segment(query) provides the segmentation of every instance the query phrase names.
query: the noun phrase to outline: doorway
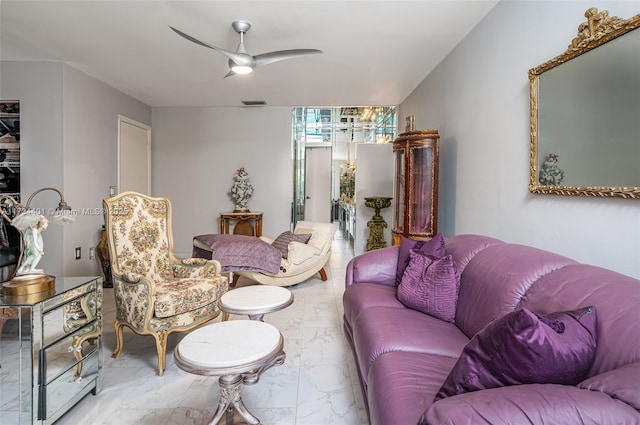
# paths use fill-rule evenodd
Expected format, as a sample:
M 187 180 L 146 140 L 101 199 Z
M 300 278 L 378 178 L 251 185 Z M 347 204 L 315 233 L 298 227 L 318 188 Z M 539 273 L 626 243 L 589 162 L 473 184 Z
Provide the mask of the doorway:
M 331 186 L 332 177 L 331 179 L 332 169 L 331 165 L 332 155 L 332 151 L 331 147 L 307 147 L 305 154 L 305 192 L 304 219 L 309 221 L 322 222 L 331 222 L 332 218 L 331 209 L 332 205 Z
M 136 121 L 124 116 L 120 115 L 118 117 L 118 192 L 133 191 L 148 195 L 151 195 L 151 127 L 145 124 Z
M 344 186 L 345 178 L 356 174 L 355 146 L 359 143 L 385 143 L 394 140 L 397 128 L 397 107 L 295 107 L 292 112 L 293 132 L 294 180 L 292 212 L 291 216 L 292 228 L 301 220 L 332 222 L 341 220 L 340 205 L 353 205 L 354 195 L 352 186 Z

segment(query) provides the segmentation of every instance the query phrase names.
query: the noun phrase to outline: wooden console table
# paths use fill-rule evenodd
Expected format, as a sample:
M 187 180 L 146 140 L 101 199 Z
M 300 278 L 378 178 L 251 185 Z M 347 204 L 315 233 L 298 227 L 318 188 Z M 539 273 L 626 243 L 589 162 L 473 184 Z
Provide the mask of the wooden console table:
M 241 213 L 231 212 L 220 213 L 220 234 L 229 234 L 230 228 L 230 222 L 232 219 L 235 223 L 233 230 L 233 234 L 245 235 L 258 237 L 262 236 L 262 218 L 263 212 L 243 212 Z M 253 223 L 251 222 L 255 222 L 255 228 Z

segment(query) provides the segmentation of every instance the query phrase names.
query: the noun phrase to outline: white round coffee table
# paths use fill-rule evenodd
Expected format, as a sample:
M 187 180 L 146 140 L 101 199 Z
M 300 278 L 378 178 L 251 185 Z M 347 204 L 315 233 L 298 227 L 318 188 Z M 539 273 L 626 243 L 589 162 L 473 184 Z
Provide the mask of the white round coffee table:
M 194 374 L 209 376 L 219 376 L 220 396 L 217 409 L 210 425 L 216 425 L 227 411 L 232 414 L 232 405 L 248 424 L 256 425 L 261 422 L 247 410 L 242 401 L 240 390 L 242 384 L 250 385 L 258 382 L 261 373 L 272 366 L 283 364 L 286 356 L 283 350 L 284 342 L 283 336 L 274 326 L 260 321 L 244 320 L 234 320 L 207 325 L 191 332 L 182 339 L 177 346 L 174 353 L 175 362 L 181 369 Z
M 264 314 L 271 313 L 281 310 L 289 306 L 293 303 L 294 299 L 292 292 L 285 288 L 277 286 L 261 285 L 253 285 L 230 290 L 223 295 L 220 299 L 219 305 L 223 313 L 222 321 L 226 321 L 229 314 L 248 315 L 251 320 L 255 320 L 262 321 Z

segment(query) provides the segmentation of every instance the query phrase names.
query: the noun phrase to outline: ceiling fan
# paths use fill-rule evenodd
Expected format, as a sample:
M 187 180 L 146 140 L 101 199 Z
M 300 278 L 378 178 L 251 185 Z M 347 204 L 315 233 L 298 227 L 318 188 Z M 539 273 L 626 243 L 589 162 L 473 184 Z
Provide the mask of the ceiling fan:
M 248 32 L 251 27 L 251 23 L 243 20 L 237 20 L 232 23 L 232 27 L 240 36 L 240 42 L 235 52 L 224 49 L 201 41 L 171 26 L 170 28 L 179 35 L 192 42 L 217 51 L 227 57 L 230 70 L 224 77 L 225 78 L 237 74 L 248 74 L 258 67 L 286 59 L 290 59 L 305 55 L 323 53 L 320 49 L 296 49 L 276 51 L 266 53 L 253 56 L 248 53 L 244 44 L 244 35 Z

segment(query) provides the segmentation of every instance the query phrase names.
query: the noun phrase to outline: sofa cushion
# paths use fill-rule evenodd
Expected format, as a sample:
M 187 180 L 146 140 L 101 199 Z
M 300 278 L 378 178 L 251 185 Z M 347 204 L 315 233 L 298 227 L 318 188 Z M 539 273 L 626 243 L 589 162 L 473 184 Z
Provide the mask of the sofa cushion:
M 362 376 L 366 377 L 370 367 L 380 355 L 388 352 L 397 351 L 415 352 L 442 356 L 457 359 L 469 340 L 455 325 L 411 309 L 405 308 L 383 307 L 370 307 L 359 313 L 351 324 L 358 363 Z
M 640 362 L 629 364 L 616 369 L 611 370 L 582 381 L 578 386 L 579 388 L 603 392 L 615 399 L 621 400 L 640 411 Z
M 420 425 L 488 425 L 534 425 L 615 425 L 640 423 L 640 412 L 625 404 L 599 391 L 586 391 L 573 386 L 546 384 L 530 384 L 497 388 L 467 393 L 443 399 L 433 403 L 418 423 Z
M 438 234 L 429 240 L 414 240 L 405 237 L 401 237 L 400 250 L 397 264 L 396 275 L 396 286 L 398 286 L 401 282 L 405 269 L 409 263 L 410 258 L 409 256 L 410 250 L 415 249 L 420 250 L 426 254 L 431 255 L 437 258 L 444 256 L 445 252 L 445 245 L 443 235 Z
M 446 357 L 430 354 L 411 352 L 396 351 L 382 354 L 372 366 L 368 376 L 367 397 L 370 407 L 371 425 L 389 425 L 416 424 L 423 413 L 431 404 L 440 384 L 455 362 L 455 358 Z
M 402 280 L 397 291 L 398 299 L 406 306 L 450 323 L 454 322 L 460 282 L 460 278 L 452 258 L 450 255 L 438 258 L 426 254 L 413 248 L 410 252 L 410 261 L 404 272 Z
M 290 242 L 294 241 L 306 244 L 312 236 L 311 234 L 296 234 L 290 231 L 286 231 L 282 233 L 273 241 L 272 246 L 280 251 L 283 258 L 288 259 L 288 246 Z
M 473 391 L 510 385 L 540 383 L 575 385 L 585 378 L 595 358 L 596 342 L 596 313 L 594 307 L 586 307 L 578 310 L 540 315 L 523 308 L 507 314 L 493 321 L 471 339 L 464 349 L 460 357 L 436 396 L 436 400 L 446 397 Z

